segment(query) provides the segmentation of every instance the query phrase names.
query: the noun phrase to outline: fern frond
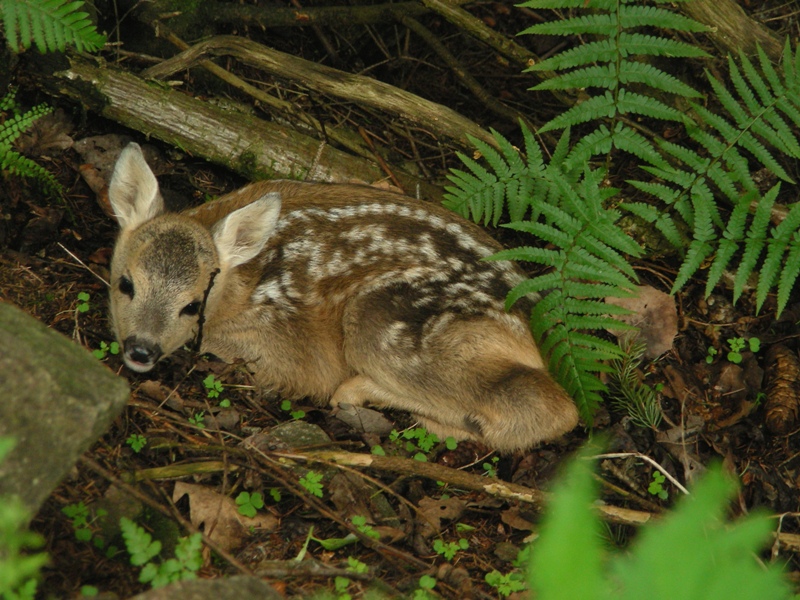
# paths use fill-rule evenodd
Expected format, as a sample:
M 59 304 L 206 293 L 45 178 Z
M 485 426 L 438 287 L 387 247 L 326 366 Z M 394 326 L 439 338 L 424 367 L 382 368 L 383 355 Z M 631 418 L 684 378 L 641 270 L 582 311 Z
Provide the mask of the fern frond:
M 781 314 L 787 304 L 797 279 L 800 274 L 800 232 L 795 232 L 792 236 L 792 238 L 788 245 L 788 254 L 784 262 L 784 266 L 779 277 L 777 292 L 777 313 Z
M 106 38 L 97 32 L 87 13 L 80 10 L 84 3 L 80 1 L 71 2 L 67 0 L 0 0 L 0 9 L 9 46 L 16 52 L 21 47 L 27 50 L 34 42 L 40 52 L 57 51 L 65 52 L 67 45 L 74 45 L 78 51 L 96 51 L 103 47 Z
M 616 66 L 612 64 L 608 64 L 604 66 L 596 65 L 571 71 L 545 80 L 530 89 L 534 91 L 552 89 L 559 89 L 563 90 L 577 88 L 582 88 L 595 87 L 609 89 L 615 89 L 621 79 L 616 70 Z
M 678 121 L 679 122 L 683 121 L 685 117 L 681 111 L 668 106 L 658 99 L 641 94 L 629 91 L 623 88 L 619 92 L 616 105 L 619 112 L 623 114 L 629 113 L 647 116 L 662 120 Z
M 734 209 L 729 220 L 721 241 L 717 250 L 716 256 L 709 270 L 705 292 L 707 297 L 721 278 L 731 259 L 739 247 L 739 243 L 744 239 L 746 221 L 750 211 L 750 204 L 753 199 L 754 193 L 744 195 Z
M 598 40 L 581 45 L 544 60 L 529 67 L 527 71 L 554 71 L 599 63 L 606 63 L 615 59 L 619 53 L 617 47 L 609 40 Z
M 623 55 L 641 55 L 693 58 L 710 57 L 707 53 L 701 49 L 688 43 L 650 35 L 623 31 L 619 37 L 619 48 Z
M 584 15 L 537 24 L 524 30 L 521 34 L 542 35 L 567 36 L 585 34 L 611 36 L 615 34 L 618 26 L 616 15 L 597 13 L 598 14 Z
M 623 61 L 620 66 L 619 79 L 622 83 L 640 83 L 665 92 L 689 98 L 699 97 L 702 95 L 696 90 L 675 77 L 649 64 L 632 61 Z
M 620 8 L 620 25 L 625 29 L 644 26 L 656 27 L 662 29 L 691 32 L 701 32 L 708 31 L 708 27 L 695 20 L 675 12 L 658 7 L 638 4 L 623 4 Z
M 781 186 L 776 185 L 765 194 L 758 203 L 748 232 L 743 254 L 734 280 L 733 293 L 734 304 L 737 301 L 743 291 L 748 279 L 752 273 L 759 258 L 766 242 L 766 232 L 769 225 L 772 208 Z

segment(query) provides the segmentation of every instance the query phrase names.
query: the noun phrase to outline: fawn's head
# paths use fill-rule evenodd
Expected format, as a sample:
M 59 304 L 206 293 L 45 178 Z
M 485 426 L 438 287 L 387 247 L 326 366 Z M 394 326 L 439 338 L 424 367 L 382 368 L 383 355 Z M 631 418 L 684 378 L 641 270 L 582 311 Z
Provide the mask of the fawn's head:
M 109 199 L 121 229 L 114 251 L 111 267 L 110 298 L 111 319 L 117 338 L 123 347 L 123 358 L 128 367 L 137 372 L 148 372 L 162 356 L 167 356 L 197 336 L 203 316 L 212 314 L 225 299 L 225 285 L 232 270 L 255 257 L 261 251 L 277 223 L 281 203 L 279 194 L 268 194 L 222 218 L 209 229 L 194 219 L 178 214 L 165 213 L 156 178 L 148 166 L 138 145 L 131 143 L 120 155 L 109 186 Z

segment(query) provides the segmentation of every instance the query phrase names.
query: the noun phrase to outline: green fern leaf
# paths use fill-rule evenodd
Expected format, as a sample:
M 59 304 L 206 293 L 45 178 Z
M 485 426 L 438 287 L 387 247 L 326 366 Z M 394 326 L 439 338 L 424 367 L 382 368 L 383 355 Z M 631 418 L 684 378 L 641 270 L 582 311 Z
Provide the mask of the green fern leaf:
M 783 261 L 784 256 L 794 236 L 800 227 L 800 203 L 795 203 L 779 225 L 772 231 L 772 239 L 768 240 L 767 255 L 761 268 L 756 293 L 756 306 L 759 311 L 770 290 L 780 275 L 780 266 Z M 787 268 L 793 270 L 797 267 L 787 263 Z M 784 290 L 787 299 L 790 290 Z M 792 276 L 788 274 L 787 280 Z
M 693 58 L 710 57 L 707 53 L 701 49 L 690 44 L 674 40 L 632 32 L 623 31 L 619 37 L 619 49 L 623 56 L 628 55 L 642 55 Z
M 699 97 L 702 95 L 696 90 L 675 77 L 649 64 L 632 61 L 623 61 L 620 66 L 619 80 L 623 83 L 641 83 L 653 88 L 661 90 L 668 93 L 678 95 L 689 98 Z
M 594 120 L 613 117 L 617 112 L 615 99 L 611 92 L 607 92 L 603 95 L 593 97 L 573 107 L 545 124 L 539 131 L 543 133 L 547 131 L 569 127 L 582 123 Z
M 663 8 L 636 4 L 623 4 L 620 8 L 620 25 L 625 29 L 644 26 L 648 26 L 679 31 L 700 32 L 708 31 L 708 27 L 693 19 Z
M 780 189 L 780 185 L 776 185 L 767 192 L 758 203 L 748 232 L 744 250 L 734 281 L 733 296 L 734 304 L 738 300 L 761 254 L 766 241 L 766 232 L 769 225 L 772 207 Z
M 599 63 L 607 63 L 615 59 L 619 54 L 618 48 L 609 40 L 599 40 L 578 46 L 528 67 L 527 71 L 554 71 Z
M 800 274 L 800 232 L 795 232 L 789 245 L 789 251 L 779 278 L 777 296 L 777 314 L 780 315 L 786 307 L 797 279 Z
M 704 296 L 708 297 L 719 281 L 733 256 L 738 249 L 740 242 L 744 239 L 746 223 L 750 210 L 750 204 L 756 194 L 750 193 L 742 197 L 733 210 L 722 239 L 717 250 L 716 256 L 709 270 Z
M 16 52 L 20 46 L 27 50 L 34 42 L 41 53 L 58 50 L 64 52 L 67 45 L 74 45 L 78 51 L 94 51 L 102 48 L 105 43 L 105 37 L 98 34 L 87 13 L 80 11 L 84 3 L 80 1 L 72 2 L 65 0 L 0 0 L 0 8 L 2 12 L 5 33 L 10 47 Z
M 627 113 L 643 115 L 658 119 L 682 122 L 686 116 L 681 112 L 673 108 L 654 98 L 633 92 L 631 92 L 623 88 L 619 90 L 617 101 L 617 109 L 623 114 Z
M 609 89 L 615 89 L 620 80 L 614 64 L 607 64 L 603 66 L 598 65 L 574 70 L 545 80 L 530 89 L 534 91 L 552 89 L 559 89 L 564 90 L 569 89 L 595 87 Z
M 613 145 L 620 150 L 627 152 L 653 165 L 668 169 L 668 165 L 661 155 L 656 149 L 653 144 L 642 135 L 619 120 L 615 126 L 612 138 Z
M 537 24 L 524 30 L 519 34 L 566 36 L 571 36 L 584 34 L 608 36 L 615 35 L 618 27 L 616 14 L 599 14 L 584 15 Z
M 607 155 L 611 150 L 613 146 L 613 135 L 605 125 L 601 124 L 596 130 L 581 138 L 570 151 L 569 155 L 565 158 L 564 163 L 565 169 L 571 170 L 589 163 L 590 159 L 595 156 L 602 155 Z

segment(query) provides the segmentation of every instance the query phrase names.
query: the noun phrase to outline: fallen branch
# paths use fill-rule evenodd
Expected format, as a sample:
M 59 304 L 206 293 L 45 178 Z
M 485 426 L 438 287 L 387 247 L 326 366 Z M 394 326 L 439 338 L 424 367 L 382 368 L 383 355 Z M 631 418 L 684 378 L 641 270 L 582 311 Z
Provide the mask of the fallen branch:
M 165 78 L 178 71 L 184 70 L 211 56 L 230 56 L 247 65 L 319 93 L 339 98 L 393 114 L 424 129 L 432 131 L 436 136 L 445 136 L 456 141 L 465 148 L 472 148 L 468 135 L 495 146 L 496 142 L 490 133 L 448 107 L 432 102 L 400 89 L 368 77 L 346 73 L 275 50 L 249 40 L 232 36 L 218 36 L 199 43 L 187 50 L 143 72 L 143 77 L 156 78 Z
M 102 116 L 233 170 L 250 179 L 285 177 L 339 182 L 356 181 L 376 182 L 384 178 L 382 170 L 374 162 L 350 155 L 289 128 L 267 122 L 249 114 L 227 110 L 180 93 L 165 85 L 156 85 L 128 72 L 76 56 L 68 56 L 69 63 L 58 68 L 46 67 L 51 63 L 44 58 L 39 64 L 38 82 L 45 90 L 55 95 L 71 99 Z M 397 170 L 395 174 L 407 193 L 435 200 L 440 199 L 442 192 L 440 188 Z

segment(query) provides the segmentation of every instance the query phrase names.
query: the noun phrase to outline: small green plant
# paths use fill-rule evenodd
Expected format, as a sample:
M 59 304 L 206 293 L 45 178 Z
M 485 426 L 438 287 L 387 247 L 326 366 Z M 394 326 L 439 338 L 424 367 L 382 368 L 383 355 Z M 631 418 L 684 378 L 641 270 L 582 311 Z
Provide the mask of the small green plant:
M 620 342 L 621 356 L 610 361 L 612 369 L 609 375 L 608 392 L 612 405 L 618 410 L 627 414 L 633 423 L 639 426 L 657 431 L 663 418 L 663 414 L 658 395 L 655 389 L 642 381 L 639 368 L 643 361 L 646 348 L 644 344 L 622 338 Z
M 375 539 L 379 539 L 380 535 L 372 526 L 368 524 L 365 516 L 361 515 L 353 516 L 351 521 L 355 528 L 363 534 L 371 538 Z
M 469 544 L 467 538 L 459 538 L 457 542 L 445 542 L 440 539 L 435 540 L 433 544 L 433 550 L 443 557 L 448 561 L 452 561 L 453 559 L 460 550 L 465 550 L 469 548 Z
M 121 530 L 132 565 L 142 567 L 139 578 L 140 583 L 150 583 L 152 587 L 161 587 L 175 581 L 195 579 L 197 571 L 202 567 L 203 562 L 202 553 L 202 535 L 197 533 L 181 538 L 178 542 L 175 549 L 175 557 L 159 563 L 153 562 L 154 558 L 161 553 L 161 542 L 152 539 L 151 535 L 131 520 L 123 517 L 120 521 Z
M 418 584 L 418 589 L 415 590 L 412 596 L 412 600 L 431 600 L 436 597 L 430 593 L 435 587 L 437 582 L 435 578 L 429 575 L 424 575 L 420 577 Z
M 191 424 L 203 430 L 206 426 L 204 420 L 204 411 L 199 411 L 193 415 L 188 419 Z
M 76 310 L 81 313 L 86 313 L 90 308 L 90 294 L 86 292 L 80 292 L 77 296 L 78 302 L 76 306 Z
M 452 451 L 458 448 L 458 441 L 452 436 L 448 436 L 445 440 L 445 446 L 448 450 Z
M 497 477 L 497 465 L 499 461 L 499 457 L 493 456 L 489 462 L 482 463 L 482 467 L 485 473 L 488 477 L 495 478 Z
M 349 556 L 347 560 L 348 563 L 347 570 L 356 573 L 368 573 L 369 569 L 368 565 L 355 558 L 356 557 Z
M 648 491 L 651 495 L 658 496 L 662 500 L 668 499 L 668 493 L 663 486 L 667 478 L 660 472 L 655 469 L 652 474 L 652 480 L 648 487 Z
M 252 518 L 258 513 L 256 512 L 264 507 L 264 502 L 262 494 L 255 492 L 251 493 L 243 490 L 237 497 L 235 501 L 238 506 L 238 512 L 243 515 Z
M 734 364 L 740 364 L 743 358 L 741 352 L 748 346 L 751 352 L 756 353 L 760 350 L 760 340 L 754 337 L 748 339 L 740 337 L 727 339 L 727 342 L 730 348 L 730 352 L 727 353 L 727 360 Z
M 279 503 L 281 501 L 282 497 L 281 490 L 278 488 L 270 488 L 269 491 L 270 496 L 275 503 Z
M 416 427 L 400 432 L 393 429 L 389 436 L 389 440 L 402 445 L 408 453 L 412 454 L 414 459 L 424 462 L 428 460 L 427 455 L 439 441 L 439 437 L 423 428 Z
M 131 434 L 126 440 L 126 442 L 131 448 L 135 453 L 139 453 L 145 446 L 147 444 L 147 440 L 145 436 L 140 434 Z
M 202 382 L 205 388 L 209 399 L 214 399 L 219 397 L 223 390 L 223 385 L 213 374 L 209 374 Z
M 43 538 L 27 529 L 28 512 L 18 498 L 2 496 L 0 504 L 0 596 L 7 598 L 33 598 L 36 590 L 36 579 L 42 566 L 46 565 L 48 558 L 47 554 L 32 552 L 43 545 Z M 16 444 L 12 438 L 0 437 L 0 464 Z
M 380 445 L 376 445 L 371 447 L 371 454 L 373 454 L 379 456 L 386 456 L 386 452 Z
M 323 487 L 322 483 L 323 475 L 314 471 L 308 471 L 304 476 L 300 478 L 299 483 L 310 493 L 315 496 L 322 498 L 323 496 Z
M 80 595 L 87 597 L 94 597 L 99 594 L 99 590 L 97 587 L 90 585 L 83 585 L 80 589 Z
M 735 484 L 719 465 L 712 465 L 688 496 L 682 497 L 672 512 L 655 523 L 643 526 L 632 546 L 623 553 L 609 552 L 601 535 L 601 524 L 592 504 L 597 489 L 585 448 L 570 465 L 557 485 L 540 530 L 540 536 L 535 542 L 528 572 L 528 584 L 536 600 L 560 600 L 566 598 L 580 598 L 584 600 L 672 600 L 676 599 L 737 600 L 788 600 L 793 596 L 777 565 L 768 565 L 758 559 L 758 550 L 768 541 L 773 524 L 765 514 L 753 514 L 732 522 L 727 521 L 729 499 L 735 490 Z M 575 576 L 574 564 L 581 564 L 580 578 Z
M 521 573 L 513 571 L 506 574 L 503 574 L 496 570 L 485 574 L 485 582 L 492 587 L 494 587 L 501 596 L 507 597 L 513 593 L 526 589 L 525 579 Z
M 336 593 L 336 600 L 351 600 L 352 597 L 347 591 L 352 582 L 349 578 L 341 576 L 336 576 L 334 579 L 334 589 Z
M 292 410 L 292 402 L 289 400 L 283 400 L 281 404 L 281 409 L 286 412 L 288 412 L 293 419 L 298 420 L 303 418 L 307 414 L 302 410 Z
M 72 520 L 72 524 L 77 541 L 90 542 L 93 538 L 94 534 L 92 526 L 97 520 L 106 517 L 108 512 L 102 509 L 97 510 L 94 516 L 91 516 L 88 507 L 83 502 L 67 505 L 62 508 L 62 513 Z M 94 545 L 102 546 L 102 540 Z
M 718 350 L 712 346 L 709 346 L 707 350 L 707 355 L 705 359 L 706 363 L 708 364 L 712 364 L 714 360 L 714 357 L 718 354 Z
M 116 341 L 112 342 L 108 345 L 105 341 L 101 341 L 99 348 L 92 351 L 93 356 L 99 360 L 104 360 L 109 353 L 113 355 L 118 355 L 120 350 L 119 345 Z

